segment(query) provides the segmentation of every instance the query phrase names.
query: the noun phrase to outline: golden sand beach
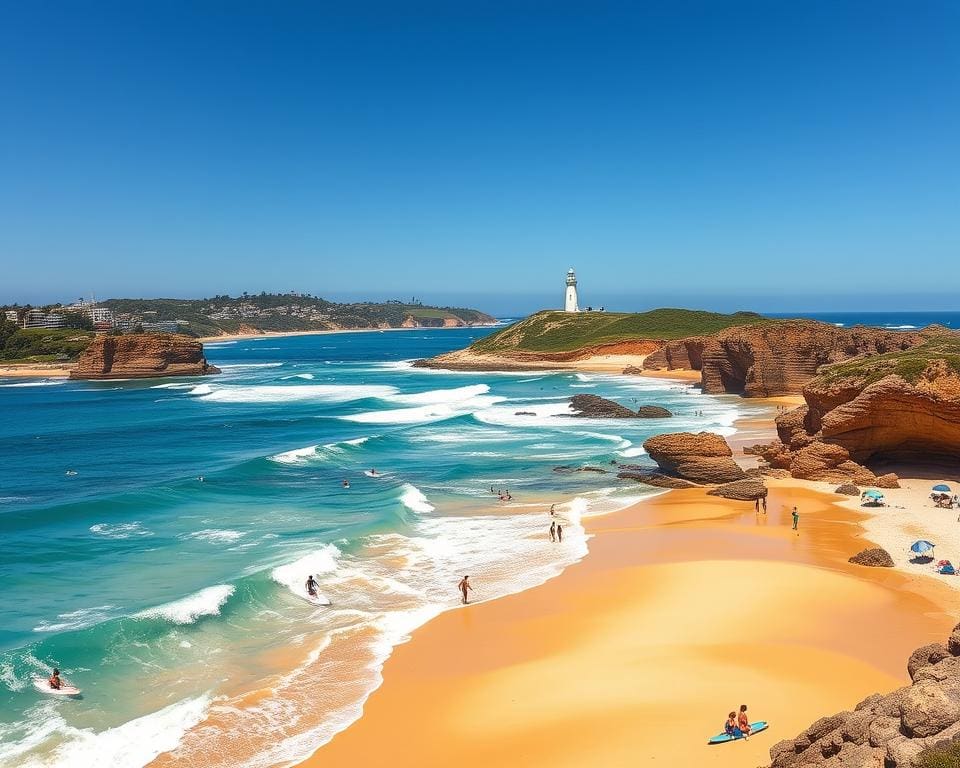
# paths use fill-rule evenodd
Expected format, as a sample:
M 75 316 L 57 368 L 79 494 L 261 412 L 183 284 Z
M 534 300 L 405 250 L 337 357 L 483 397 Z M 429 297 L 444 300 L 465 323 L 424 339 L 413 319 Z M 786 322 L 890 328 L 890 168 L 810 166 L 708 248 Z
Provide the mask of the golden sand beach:
M 591 554 L 554 580 L 528 592 L 444 614 L 420 629 L 384 665 L 384 685 L 369 698 L 362 718 L 304 763 L 312 768 L 350 764 L 409 766 L 589 766 L 665 765 L 758 766 L 767 762 L 770 745 L 795 734 L 821 715 L 852 706 L 870 693 L 892 689 L 906 682 L 905 660 L 915 646 L 940 638 L 955 621 L 947 612 L 960 604 L 957 594 L 927 579 L 920 583 L 893 571 L 859 568 L 845 559 L 863 545 L 858 514 L 838 507 L 835 496 L 811 491 L 796 481 L 773 481 L 766 515 L 754 513 L 753 504 L 716 499 L 697 489 L 671 492 L 620 512 L 589 521 Z M 727 711 L 746 702 L 755 719 L 770 720 L 771 729 L 745 742 L 708 748 L 706 738 L 720 731 Z M 789 511 L 795 503 L 802 511 L 800 531 L 791 531 Z

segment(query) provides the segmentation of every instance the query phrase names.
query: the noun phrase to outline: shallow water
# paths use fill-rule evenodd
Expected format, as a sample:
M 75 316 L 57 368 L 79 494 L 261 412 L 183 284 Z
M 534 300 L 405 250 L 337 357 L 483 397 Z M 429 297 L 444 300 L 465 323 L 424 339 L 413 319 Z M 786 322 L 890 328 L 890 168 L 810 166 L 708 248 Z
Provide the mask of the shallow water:
M 359 704 L 378 683 L 380 666 L 393 646 L 433 615 L 457 606 L 456 582 L 469 572 L 479 599 L 489 599 L 541 583 L 587 553 L 580 517 L 624 506 L 653 489 L 619 484 L 613 474 L 554 471 L 556 466 L 612 468 L 611 461 L 643 462 L 642 440 L 665 429 L 662 421 L 570 420 L 568 397 L 589 391 L 635 406 L 657 403 L 674 411 L 669 430 L 709 429 L 729 434 L 736 419 L 751 407 L 733 399 L 709 397 L 675 382 L 578 373 L 511 374 L 442 372 L 410 368 L 408 360 L 462 347 L 486 330 L 458 329 L 309 336 L 210 344 L 206 355 L 224 374 L 209 378 L 107 382 L 0 382 L 0 573 L 4 587 L 0 600 L 0 765 L 140 766 L 177 745 L 190 727 L 209 717 L 202 740 L 192 731 L 175 753 L 186 765 L 198 760 L 202 744 L 242 742 L 248 765 L 272 765 L 303 757 L 359 715 Z M 56 666 L 85 693 L 79 701 L 52 700 L 33 690 L 29 679 Z M 552 546 L 546 536 L 548 503 L 555 501 L 565 523 L 565 543 Z M 301 599 L 305 577 L 312 572 L 332 606 L 318 609 Z M 489 488 L 509 489 L 515 501 L 500 505 Z M 301 665 L 289 669 L 291 651 Z

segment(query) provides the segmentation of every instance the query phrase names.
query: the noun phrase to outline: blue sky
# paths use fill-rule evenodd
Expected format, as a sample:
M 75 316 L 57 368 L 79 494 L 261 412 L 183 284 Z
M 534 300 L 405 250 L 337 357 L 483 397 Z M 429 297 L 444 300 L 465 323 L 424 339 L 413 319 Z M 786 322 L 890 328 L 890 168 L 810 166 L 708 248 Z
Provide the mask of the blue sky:
M 566 267 L 577 267 L 585 302 L 632 310 L 665 304 L 730 309 L 960 308 L 960 4 L 953 2 L 478 2 L 223 2 L 0 3 L 0 301 L 43 302 L 80 296 L 191 296 L 295 289 L 341 299 L 419 296 L 431 303 L 471 303 L 506 314 L 561 301 Z

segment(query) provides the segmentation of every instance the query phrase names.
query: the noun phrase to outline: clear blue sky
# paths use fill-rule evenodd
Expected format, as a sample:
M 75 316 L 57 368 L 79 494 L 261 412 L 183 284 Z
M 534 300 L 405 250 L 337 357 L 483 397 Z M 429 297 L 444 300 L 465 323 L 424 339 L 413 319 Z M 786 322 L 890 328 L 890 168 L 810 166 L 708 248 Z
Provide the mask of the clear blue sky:
M 43 302 L 80 296 L 190 296 L 297 289 L 336 299 L 417 295 L 430 302 L 468 302 L 506 314 L 561 301 L 566 267 L 577 267 L 584 302 L 631 309 L 663 304 L 767 310 L 960 307 L 960 2 L 940 2 L 715 2 L 362 2 L 44 2 L 0 3 L 0 301 Z

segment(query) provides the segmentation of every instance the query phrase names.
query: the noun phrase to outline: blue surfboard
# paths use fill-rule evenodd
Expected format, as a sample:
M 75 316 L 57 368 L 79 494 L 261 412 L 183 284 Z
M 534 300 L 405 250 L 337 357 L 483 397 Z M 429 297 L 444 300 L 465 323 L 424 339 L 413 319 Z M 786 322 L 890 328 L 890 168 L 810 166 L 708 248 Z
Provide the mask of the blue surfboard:
M 726 733 L 721 733 L 707 740 L 709 745 L 723 744 L 739 740 L 737 737 Z M 767 729 L 769 725 L 767 721 L 758 721 L 751 724 L 751 730 L 750 735 L 753 735 Z

